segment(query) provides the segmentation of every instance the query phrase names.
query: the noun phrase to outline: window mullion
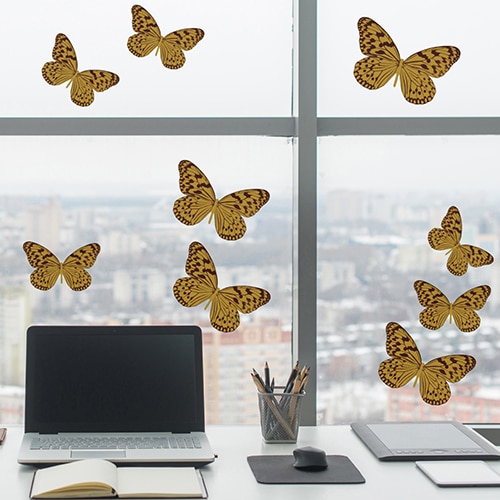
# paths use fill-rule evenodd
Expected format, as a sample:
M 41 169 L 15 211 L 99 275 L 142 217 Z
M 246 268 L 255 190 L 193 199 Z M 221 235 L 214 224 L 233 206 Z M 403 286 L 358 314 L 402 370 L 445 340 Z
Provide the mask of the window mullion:
M 297 221 L 295 245 L 294 274 L 293 355 L 303 364 L 310 366 L 313 375 L 310 379 L 303 405 L 301 423 L 305 425 L 316 425 L 316 392 L 317 356 L 316 349 L 317 311 L 316 296 L 317 258 L 317 184 L 317 54 L 316 42 L 317 22 L 317 0 L 296 0 L 295 8 L 298 13 L 298 21 L 295 25 L 297 50 L 297 104 L 298 114 L 297 119 L 296 186 L 296 213 Z

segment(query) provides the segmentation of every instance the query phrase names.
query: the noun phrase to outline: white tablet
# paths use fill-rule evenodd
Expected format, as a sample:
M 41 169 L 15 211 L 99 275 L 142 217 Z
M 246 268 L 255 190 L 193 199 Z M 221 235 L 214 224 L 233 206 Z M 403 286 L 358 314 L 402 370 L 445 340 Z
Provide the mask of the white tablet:
M 472 460 L 442 460 L 438 461 L 417 461 L 415 465 L 437 485 L 442 487 L 475 486 L 500 486 L 500 474 L 498 473 L 484 461 Z

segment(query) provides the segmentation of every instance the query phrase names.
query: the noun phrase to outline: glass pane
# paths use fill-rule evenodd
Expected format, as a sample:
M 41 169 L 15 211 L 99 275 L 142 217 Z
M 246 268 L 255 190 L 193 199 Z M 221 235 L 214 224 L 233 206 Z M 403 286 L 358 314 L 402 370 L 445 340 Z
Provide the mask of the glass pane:
M 401 9 L 401 3 L 396 0 L 383 0 L 376 3 L 366 0 L 346 3 L 318 0 L 318 112 L 320 116 L 499 116 L 500 104 L 497 98 L 497 69 L 491 62 L 495 55 L 491 41 L 492 33 L 496 32 L 498 4 L 490 0 L 481 3 L 481 8 L 489 15 L 476 17 L 471 4 L 464 2 L 438 2 L 424 0 L 415 8 Z M 388 32 L 403 59 L 426 48 L 447 45 L 457 46 L 461 52 L 460 58 L 443 77 L 433 79 L 437 92 L 432 102 L 422 105 L 409 104 L 404 98 L 398 81 L 397 88 L 393 87 L 394 77 L 379 90 L 369 90 L 360 85 L 353 76 L 354 64 L 365 56 L 360 51 L 357 24 L 360 17 L 370 17 Z
M 499 276 L 496 264 L 474 268 L 469 266 L 466 274 L 456 277 L 446 269 L 447 255 L 430 247 L 427 236 L 431 228 L 440 228 L 442 220 L 451 205 L 459 208 L 463 227 L 461 243 L 479 246 L 498 258 L 499 242 L 498 186 L 495 160 L 500 142 L 499 137 L 326 137 L 319 140 L 318 217 L 318 420 L 323 423 L 346 422 L 366 418 L 395 420 L 442 419 L 455 418 L 460 421 L 498 421 L 500 406 L 497 387 L 500 381 L 496 365 L 500 331 L 497 319 L 499 303 L 497 288 Z M 478 364 L 460 382 L 450 384 L 452 395 L 447 404 L 435 406 L 422 402 L 417 386 L 410 382 L 400 389 L 390 389 L 378 377 L 379 364 L 390 356 L 386 353 L 386 324 L 397 321 L 412 336 L 425 363 L 439 356 L 460 353 L 474 356 Z M 414 289 L 415 280 L 423 280 L 436 286 L 452 302 L 468 289 L 487 284 L 493 289 L 484 307 L 476 312 L 481 320 L 479 329 L 466 333 L 447 321 L 435 331 L 425 328 L 418 322 L 422 309 Z
M 194 48 L 185 52 L 186 64 L 179 69 L 166 69 L 154 53 L 139 59 L 127 49 L 127 40 L 133 33 L 131 8 L 133 4 L 117 0 L 100 1 L 96 0 L 66 2 L 62 0 L 25 0 L 4 5 L 3 14 L 5 21 L 0 38 L 6 48 L 3 55 L 4 75 L 0 97 L 1 116 L 286 116 L 290 116 L 292 28 L 291 0 L 257 1 L 237 4 L 230 0 L 188 0 L 175 4 L 156 2 L 143 5 L 154 18 L 164 36 L 173 31 L 193 27 L 204 29 L 205 36 Z M 116 73 L 120 78 L 119 83 L 104 92 L 96 94 L 94 104 L 83 108 L 72 103 L 65 83 L 58 86 L 48 85 L 42 77 L 41 68 L 50 60 L 57 33 L 64 33 L 73 45 L 77 57 L 79 70 L 102 69 Z
M 22 419 L 22 395 L 25 328 L 30 323 L 66 324 L 197 323 L 204 329 L 206 363 L 207 423 L 256 423 L 258 414 L 257 398 L 250 374 L 252 368 L 262 369 L 265 361 L 269 362 L 277 379 L 285 377 L 290 366 L 291 318 L 292 208 L 292 143 L 283 138 L 245 137 L 218 138 L 166 137 L 2 137 L 0 141 L 4 169 L 0 199 L 2 238 L 0 269 L 3 284 L 0 293 L 0 422 Z M 198 225 L 185 226 L 174 217 L 173 202 L 180 197 L 178 162 L 188 158 L 205 173 L 219 198 L 239 189 L 265 188 L 272 196 L 255 216 L 246 218 L 247 232 L 239 241 L 222 241 L 207 218 Z M 271 293 L 271 301 L 252 313 L 241 315 L 241 324 L 234 333 L 221 333 L 210 326 L 209 313 L 203 306 L 184 307 L 174 298 L 172 287 L 177 279 L 186 276 L 185 267 L 189 244 L 195 240 L 203 244 L 214 262 L 220 287 L 248 285 L 264 288 Z M 57 283 L 48 291 L 37 290 L 30 284 L 29 275 L 33 271 L 21 247 L 27 239 L 51 249 L 61 261 L 80 246 L 93 242 L 101 244 L 101 252 L 90 272 L 93 282 L 87 290 L 74 292 L 64 283 Z

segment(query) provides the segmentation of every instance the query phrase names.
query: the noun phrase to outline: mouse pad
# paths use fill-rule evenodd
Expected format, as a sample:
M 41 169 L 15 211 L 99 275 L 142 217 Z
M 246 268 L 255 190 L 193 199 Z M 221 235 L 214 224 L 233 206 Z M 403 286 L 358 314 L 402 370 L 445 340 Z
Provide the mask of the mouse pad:
M 341 455 L 327 455 L 328 467 L 320 471 L 308 471 L 294 468 L 293 465 L 295 459 L 293 455 L 260 455 L 256 456 L 248 456 L 247 460 L 257 482 L 268 484 L 346 484 L 365 483 L 364 478 L 348 457 Z

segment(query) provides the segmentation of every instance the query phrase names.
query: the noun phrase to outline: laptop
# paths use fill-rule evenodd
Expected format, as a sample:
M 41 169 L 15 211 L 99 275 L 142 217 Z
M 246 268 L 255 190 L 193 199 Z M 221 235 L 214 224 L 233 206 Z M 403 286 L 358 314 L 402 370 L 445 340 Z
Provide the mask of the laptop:
M 204 409 L 202 335 L 199 327 L 190 325 L 138 326 L 50 326 L 29 326 L 27 331 L 26 362 L 25 431 L 18 457 L 18 463 L 42 466 L 90 458 L 107 459 L 117 464 L 188 466 L 200 467 L 214 461 L 215 457 L 205 432 Z

